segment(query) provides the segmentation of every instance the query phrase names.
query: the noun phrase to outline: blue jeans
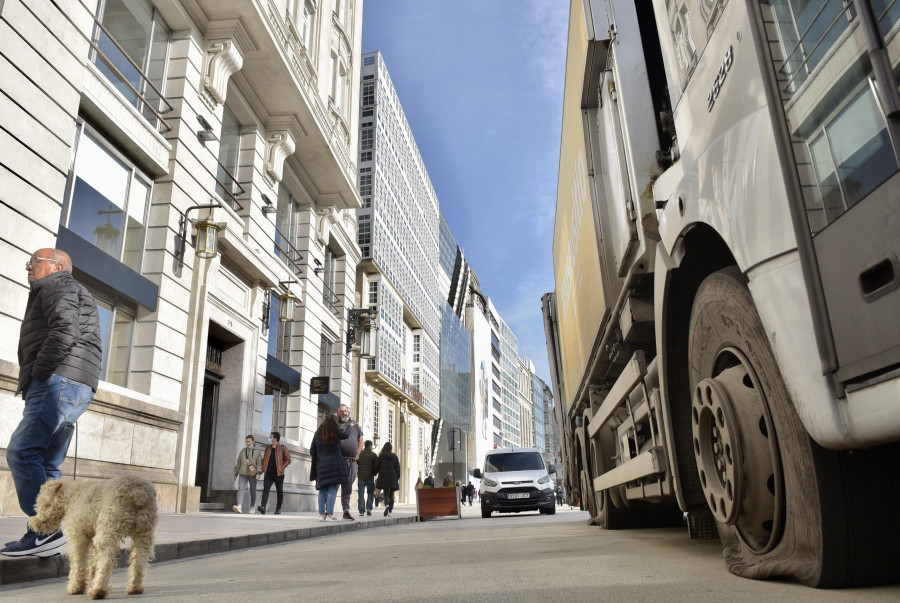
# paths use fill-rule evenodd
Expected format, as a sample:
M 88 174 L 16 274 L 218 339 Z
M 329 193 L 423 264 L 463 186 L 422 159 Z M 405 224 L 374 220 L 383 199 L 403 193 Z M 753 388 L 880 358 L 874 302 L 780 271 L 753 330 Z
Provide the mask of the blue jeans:
M 335 503 L 339 484 L 330 484 L 332 485 L 323 486 L 318 492 L 318 507 L 320 515 L 332 515 L 333 513 Z
M 360 515 L 364 514 L 366 510 L 371 511 L 373 507 L 373 503 L 375 495 L 375 479 L 370 480 L 358 479 L 357 485 L 358 497 L 358 509 Z M 367 497 L 365 494 L 368 490 Z
M 29 516 L 35 516 L 34 506 L 41 486 L 47 481 L 61 478 L 60 466 L 64 460 L 74 431 L 74 424 L 93 399 L 94 393 L 90 386 L 53 374 L 49 379 L 42 381 L 32 381 L 27 389 L 22 420 L 12 435 L 7 450 L 7 461 L 15 484 L 20 508 Z

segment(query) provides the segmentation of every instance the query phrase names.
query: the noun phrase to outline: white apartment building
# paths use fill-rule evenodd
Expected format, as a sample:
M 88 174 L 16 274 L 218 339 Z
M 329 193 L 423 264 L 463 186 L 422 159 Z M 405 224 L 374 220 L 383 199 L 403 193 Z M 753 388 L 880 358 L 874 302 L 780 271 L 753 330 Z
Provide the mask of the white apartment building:
M 377 309 L 377 344 L 373 358 L 365 360 L 365 382 L 357 415 L 367 439 L 372 439 L 377 450 L 389 440 L 401 462 L 399 502 L 413 501 L 415 481 L 426 469 L 426 449 L 430 446 L 431 422 L 439 417 L 439 343 L 441 324 L 438 283 L 439 203 L 381 54 L 376 51 L 362 56 L 359 114 L 359 185 L 362 207 L 356 212 L 359 224 L 358 242 L 362 258 L 357 272 L 361 307 Z
M 6 0 L 0 3 L 0 250 L 3 265 L 0 304 L 0 448 L 5 446 L 22 413 L 22 398 L 14 397 L 19 330 L 28 292 L 24 263 L 37 247 L 58 247 L 71 253 L 75 276 L 96 295 L 103 327 L 104 361 L 99 392 L 78 425 L 79 476 L 104 478 L 124 472 L 141 474 L 155 482 L 163 512 L 195 512 L 203 503 L 231 508 L 233 463 L 248 433 L 264 443 L 270 430 L 279 430 L 294 460 L 287 470 L 285 510 L 314 509 L 316 492 L 308 479 L 308 449 L 318 417 L 352 395 L 352 364 L 343 351 L 347 312 L 354 304 L 359 249 L 356 244 L 358 100 L 363 0 L 62 0 L 50 1 Z M 0 514 L 20 513 L 9 473 L 0 465 Z M 330 393 L 310 395 L 311 377 L 330 376 Z M 205 244 L 218 240 L 218 252 Z

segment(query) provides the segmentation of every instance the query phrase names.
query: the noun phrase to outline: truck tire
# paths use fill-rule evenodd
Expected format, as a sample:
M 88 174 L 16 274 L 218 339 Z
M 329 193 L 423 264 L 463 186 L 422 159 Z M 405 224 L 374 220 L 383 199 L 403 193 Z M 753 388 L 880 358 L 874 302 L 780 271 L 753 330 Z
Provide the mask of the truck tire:
M 689 334 L 689 377 L 692 399 L 693 448 L 703 492 L 717 524 L 727 566 L 733 574 L 756 579 L 786 576 L 815 587 L 859 586 L 895 580 L 900 571 L 896 543 L 898 524 L 896 509 L 887 511 L 898 502 L 897 467 L 882 460 L 880 474 L 876 463 L 864 461 L 870 451 L 839 453 L 822 449 L 812 441 L 797 415 L 751 297 L 737 268 L 730 268 L 709 275 L 699 287 L 692 309 Z

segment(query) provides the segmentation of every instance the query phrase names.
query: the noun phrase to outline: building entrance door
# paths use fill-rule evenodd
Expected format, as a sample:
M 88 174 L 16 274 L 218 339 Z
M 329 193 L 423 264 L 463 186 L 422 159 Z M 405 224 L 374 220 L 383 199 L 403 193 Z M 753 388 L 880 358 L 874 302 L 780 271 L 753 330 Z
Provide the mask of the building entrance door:
M 200 425 L 198 443 L 197 465 L 195 475 L 195 486 L 201 487 L 200 502 L 206 503 L 210 502 L 209 497 L 211 490 L 213 470 L 212 464 L 218 406 L 218 398 L 220 378 L 207 370 L 202 395 Z

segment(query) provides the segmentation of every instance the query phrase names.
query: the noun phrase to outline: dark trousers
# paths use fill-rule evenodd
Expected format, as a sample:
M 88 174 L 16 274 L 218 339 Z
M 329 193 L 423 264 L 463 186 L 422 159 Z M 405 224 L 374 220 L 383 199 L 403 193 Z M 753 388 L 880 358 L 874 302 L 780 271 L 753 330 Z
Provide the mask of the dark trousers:
M 263 492 L 260 506 L 265 510 L 267 504 L 270 490 L 273 483 L 275 483 L 277 498 L 276 510 L 280 510 L 283 502 L 283 491 L 284 475 L 277 475 L 273 476 L 267 473 L 266 473 L 264 477 Z
M 385 503 L 385 507 L 390 510 L 392 510 L 394 505 L 394 493 L 395 491 L 389 488 L 384 488 Z

